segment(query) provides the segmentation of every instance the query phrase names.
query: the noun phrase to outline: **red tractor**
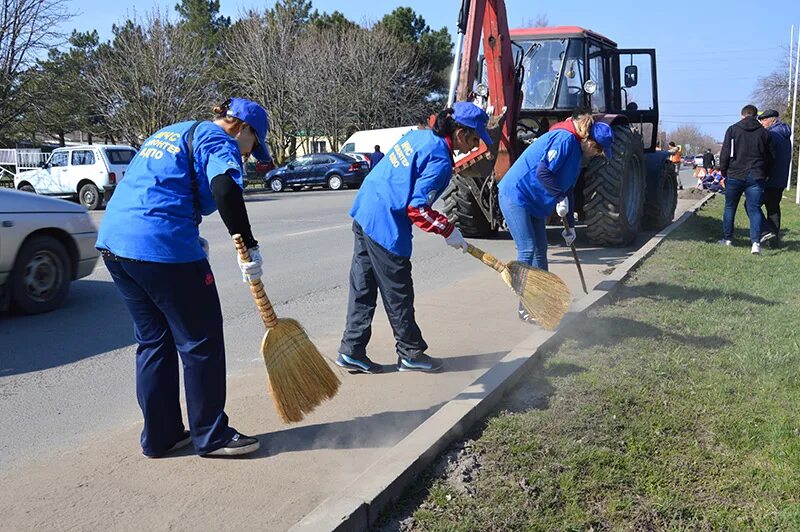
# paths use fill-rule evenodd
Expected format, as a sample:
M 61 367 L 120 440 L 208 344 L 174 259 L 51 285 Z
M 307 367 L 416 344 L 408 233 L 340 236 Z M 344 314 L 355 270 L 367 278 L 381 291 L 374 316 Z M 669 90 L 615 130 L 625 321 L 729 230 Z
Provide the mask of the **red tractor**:
M 667 152 L 655 150 L 658 131 L 658 100 L 655 49 L 618 49 L 615 42 L 593 31 L 571 26 L 508 30 L 504 0 L 463 0 L 459 23 L 459 38 L 449 100 L 472 100 L 495 116 L 505 114 L 498 142 L 490 148 L 484 147 L 457 161 L 453 181 L 444 196 L 445 211 L 466 236 L 481 237 L 491 235 L 504 225 L 497 199 L 497 184 L 523 150 L 556 123 L 571 116 L 576 107 L 591 109 L 596 119 L 611 124 L 614 133 L 613 156 L 609 161 L 597 157 L 582 172 L 575 189 L 575 209 L 580 221 L 585 222 L 587 237 L 595 244 L 607 246 L 628 245 L 641 228 L 660 229 L 672 222 L 677 202 L 677 181 L 674 167 L 667 161 Z

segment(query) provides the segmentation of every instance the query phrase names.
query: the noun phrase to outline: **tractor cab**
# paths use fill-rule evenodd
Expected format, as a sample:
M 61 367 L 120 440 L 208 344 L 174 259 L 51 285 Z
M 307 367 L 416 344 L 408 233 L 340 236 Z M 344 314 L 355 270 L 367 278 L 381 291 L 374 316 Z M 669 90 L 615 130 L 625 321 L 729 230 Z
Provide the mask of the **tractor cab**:
M 620 115 L 609 118 L 616 124 L 626 121 L 642 135 L 645 152 L 655 148 L 658 118 L 655 51 L 651 49 L 619 50 L 615 42 L 597 33 L 577 27 L 553 27 L 511 30 L 511 36 L 517 56 L 517 63 L 522 65 L 521 91 L 522 95 L 519 134 L 520 141 L 529 141 L 545 133 L 552 124 L 569 116 L 577 106 L 589 109 L 596 114 Z

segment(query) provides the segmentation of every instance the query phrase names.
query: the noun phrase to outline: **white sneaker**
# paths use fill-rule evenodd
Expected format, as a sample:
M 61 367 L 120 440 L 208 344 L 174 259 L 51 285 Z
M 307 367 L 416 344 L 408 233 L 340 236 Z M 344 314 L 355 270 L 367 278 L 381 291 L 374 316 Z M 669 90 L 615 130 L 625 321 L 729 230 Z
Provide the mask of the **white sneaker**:
M 761 244 L 756 242 L 752 244 L 751 250 L 751 254 L 758 255 L 762 254 L 761 253 Z
M 731 246 L 733 245 L 731 240 L 722 239 L 718 241 L 718 244 L 727 246 Z

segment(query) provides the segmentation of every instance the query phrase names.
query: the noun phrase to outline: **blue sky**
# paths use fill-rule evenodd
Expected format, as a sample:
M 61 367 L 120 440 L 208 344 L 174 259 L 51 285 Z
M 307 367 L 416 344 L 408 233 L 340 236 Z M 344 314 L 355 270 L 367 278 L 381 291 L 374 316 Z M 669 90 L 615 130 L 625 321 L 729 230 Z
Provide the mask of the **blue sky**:
M 630 0 L 539 2 L 531 0 L 506 0 L 510 27 L 523 27 L 541 13 L 546 14 L 551 25 L 577 25 L 592 29 L 616 41 L 620 47 L 657 48 L 662 127 L 668 131 L 683 123 L 692 123 L 720 140 L 727 125 L 738 119 L 740 109 L 748 100 L 758 78 L 788 63 L 788 47 L 791 23 L 795 24 L 795 41 L 800 30 L 800 1 L 794 0 L 713 0 L 649 2 L 637 2 Z M 460 0 L 313 0 L 314 6 L 321 11 L 339 10 L 356 22 L 376 20 L 399 6 L 410 6 L 434 28 L 448 27 L 454 36 Z M 140 13 L 158 5 L 172 12 L 176 0 L 134 1 L 72 0 L 72 9 L 80 14 L 64 25 L 65 31 L 97 29 L 102 38 L 109 38 L 112 24 L 124 19 L 136 9 Z M 235 18 L 244 9 L 275 4 L 271 2 L 244 0 L 221 0 L 223 13 Z M 638 6 L 646 6 L 646 10 L 637 13 Z

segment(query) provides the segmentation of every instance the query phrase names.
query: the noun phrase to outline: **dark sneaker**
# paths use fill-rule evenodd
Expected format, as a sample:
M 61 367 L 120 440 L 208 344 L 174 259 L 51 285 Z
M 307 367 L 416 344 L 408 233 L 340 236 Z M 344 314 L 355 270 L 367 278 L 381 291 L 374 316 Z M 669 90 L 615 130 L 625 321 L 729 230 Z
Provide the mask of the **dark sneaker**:
M 358 358 L 339 353 L 336 362 L 336 364 L 352 373 L 360 373 L 373 374 L 382 373 L 383 369 L 382 366 L 371 361 L 368 357 Z
M 762 244 L 764 244 L 776 238 L 776 235 L 772 232 L 768 232 L 761 233 L 760 242 Z
M 412 360 L 402 357 L 398 357 L 398 369 L 400 372 L 411 371 L 416 371 L 430 373 L 434 373 L 440 371 L 443 366 L 442 360 L 431 357 L 425 354 L 421 354 Z
M 243 435 L 237 432 L 224 446 L 201 456 L 236 456 L 248 454 L 258 450 L 260 446 L 259 441 L 255 438 Z
M 521 320 L 527 323 L 533 324 L 537 323 L 534 317 L 530 315 L 530 314 L 521 302 L 518 308 L 518 315 Z
M 185 430 L 178 441 L 164 453 L 156 455 L 149 455 L 145 454 L 146 457 L 151 458 L 160 458 L 170 453 L 181 449 L 186 447 L 192 443 L 191 437 L 189 431 Z

